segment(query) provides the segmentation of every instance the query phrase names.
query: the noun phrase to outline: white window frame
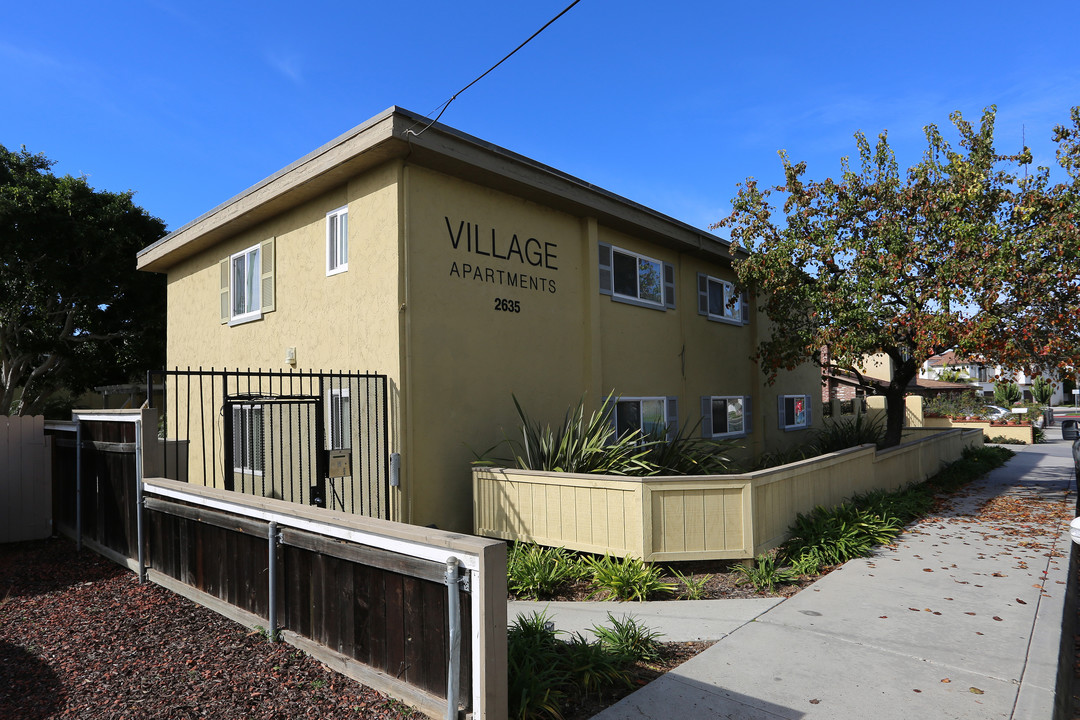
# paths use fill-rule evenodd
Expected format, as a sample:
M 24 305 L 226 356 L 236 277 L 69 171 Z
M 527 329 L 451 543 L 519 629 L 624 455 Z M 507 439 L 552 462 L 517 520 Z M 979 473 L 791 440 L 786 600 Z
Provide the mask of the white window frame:
M 263 405 L 255 404 L 232 404 L 233 445 L 231 462 L 234 473 L 259 477 L 263 476 L 265 467 L 265 447 Z M 257 427 L 258 435 L 253 437 L 252 431 Z M 258 442 L 251 443 L 254 438 Z
M 779 395 L 778 411 L 782 406 L 782 423 L 780 423 L 785 431 L 792 430 L 800 430 L 809 428 L 812 422 L 811 397 L 808 395 Z M 803 418 L 802 422 L 789 423 L 787 415 L 787 401 L 790 400 L 797 403 L 800 399 L 804 402 Z M 797 421 L 797 409 L 795 418 Z
M 326 214 L 326 275 L 329 276 L 348 271 L 348 207 L 344 206 L 331 211 Z
M 709 320 L 737 325 L 747 324 L 746 315 L 744 305 L 748 300 L 745 294 L 738 291 L 734 283 L 703 273 L 699 276 L 705 280 L 705 308 L 699 307 L 699 312 L 707 316 Z M 713 286 L 718 286 L 722 297 L 721 313 L 714 313 L 711 301 Z M 734 296 L 735 304 L 729 304 Z
M 713 438 L 738 437 L 748 435 L 750 431 L 748 427 L 749 396 L 707 396 L 711 432 L 707 436 Z M 738 401 L 740 405 L 740 419 L 742 428 L 738 430 L 727 429 L 723 432 L 716 432 L 716 417 L 713 405 L 716 401 L 725 401 L 725 410 L 729 401 Z M 728 415 L 725 413 L 725 426 L 729 427 L 727 420 Z
M 230 326 L 262 319 L 262 309 L 261 286 L 262 282 L 261 255 L 261 244 L 256 244 L 230 256 L 229 263 L 229 290 Z M 245 292 L 241 294 L 236 286 L 238 262 L 242 262 Z M 237 313 L 237 301 L 238 297 L 243 297 L 245 308 L 243 312 Z M 253 293 L 247 293 L 246 289 L 254 289 Z
M 605 242 L 599 242 L 598 248 L 599 292 L 618 302 L 661 311 L 674 310 L 676 306 L 676 271 L 674 265 L 643 254 L 623 249 Z M 615 291 L 615 263 L 616 255 L 621 255 L 631 258 L 635 264 L 635 290 L 633 295 Z M 660 294 L 659 301 L 641 297 L 641 265 L 642 261 L 659 266 Z
M 327 435 L 329 443 L 329 450 L 350 449 L 352 440 L 352 420 L 351 389 L 347 387 L 330 389 L 330 401 L 327 407 L 328 419 L 327 426 L 329 430 Z
M 619 405 L 625 403 L 638 403 L 638 416 L 644 421 L 644 413 L 642 407 L 643 402 L 660 402 L 662 410 L 661 415 L 661 428 L 665 429 L 669 439 L 677 430 L 677 419 L 676 415 L 677 403 L 675 397 L 655 396 L 641 396 L 639 397 L 620 397 L 616 399 L 612 412 L 611 420 L 618 437 L 636 429 L 641 431 L 644 436 L 648 437 L 649 433 L 645 431 L 644 427 L 632 428 L 626 428 L 620 427 L 618 416 Z

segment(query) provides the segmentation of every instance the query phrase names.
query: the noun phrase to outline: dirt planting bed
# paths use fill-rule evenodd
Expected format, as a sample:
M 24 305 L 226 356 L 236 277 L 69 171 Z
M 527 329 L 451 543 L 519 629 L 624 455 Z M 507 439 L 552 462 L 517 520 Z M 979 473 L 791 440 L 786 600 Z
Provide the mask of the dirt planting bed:
M 15 720 L 75 719 L 92 720 L 146 719 L 179 720 L 333 718 L 418 718 L 423 716 L 403 704 L 336 673 L 285 643 L 270 644 L 265 637 L 151 583 L 139 584 L 134 574 L 86 550 L 78 554 L 72 541 L 56 538 L 45 541 L 0 546 L 0 718 Z

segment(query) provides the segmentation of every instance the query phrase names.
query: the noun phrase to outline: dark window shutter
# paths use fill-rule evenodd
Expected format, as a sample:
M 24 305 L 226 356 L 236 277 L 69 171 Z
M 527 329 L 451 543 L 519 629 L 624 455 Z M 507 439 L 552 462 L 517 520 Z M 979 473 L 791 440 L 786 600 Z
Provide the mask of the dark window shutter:
M 678 420 L 677 397 L 670 396 L 666 398 L 666 412 L 667 440 L 671 440 L 678 434 Z
M 743 397 L 744 419 L 744 424 L 743 422 L 744 431 L 747 435 L 751 435 L 753 431 L 752 420 L 752 398 L 748 396 Z
M 230 258 L 226 258 L 219 263 L 220 275 L 220 320 L 222 324 L 228 324 L 231 318 L 230 287 L 231 265 Z
M 612 295 L 612 250 L 610 245 L 606 243 L 599 243 L 599 278 L 600 294 Z
M 712 423 L 712 396 L 701 396 L 701 411 L 702 415 L 701 424 L 703 438 L 711 438 L 713 434 Z
M 698 314 L 708 316 L 709 312 L 708 277 L 703 273 L 698 273 L 697 279 L 698 289 Z
M 778 428 L 782 430 L 786 429 L 785 406 L 785 396 L 779 394 L 778 399 Z
M 676 305 L 675 292 L 675 270 L 673 264 L 664 262 L 664 288 L 665 304 L 667 308 L 674 309 Z
M 261 286 L 261 312 L 267 312 L 274 311 L 276 306 L 275 297 L 275 239 L 271 238 L 260 243 L 260 252 L 261 266 L 259 270 Z
M 750 309 L 748 299 L 748 294 L 746 291 L 742 291 L 740 295 L 742 318 L 743 325 L 750 323 Z

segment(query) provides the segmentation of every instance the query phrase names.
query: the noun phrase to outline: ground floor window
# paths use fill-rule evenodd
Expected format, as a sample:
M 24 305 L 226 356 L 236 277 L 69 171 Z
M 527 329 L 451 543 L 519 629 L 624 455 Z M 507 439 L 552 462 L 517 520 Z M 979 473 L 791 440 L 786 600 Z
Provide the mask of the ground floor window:
M 262 475 L 264 470 L 263 430 L 263 407 L 258 405 L 232 405 L 232 431 L 233 441 L 232 456 L 233 468 L 236 473 L 244 473 L 254 475 Z
M 337 388 L 330 391 L 329 422 L 331 449 L 347 449 L 351 447 L 351 401 L 349 388 Z
M 811 423 L 811 398 L 807 395 L 780 395 L 778 399 L 779 428 L 786 430 L 793 430 L 807 428 Z
M 750 412 L 751 400 L 748 396 L 709 396 L 702 399 L 703 410 L 702 425 L 704 437 L 742 436 L 749 433 L 751 428 Z
M 676 398 L 672 397 L 639 397 L 637 398 L 621 398 L 616 402 L 614 416 L 616 433 L 620 436 L 638 430 L 648 437 L 660 437 L 669 436 L 677 430 Z

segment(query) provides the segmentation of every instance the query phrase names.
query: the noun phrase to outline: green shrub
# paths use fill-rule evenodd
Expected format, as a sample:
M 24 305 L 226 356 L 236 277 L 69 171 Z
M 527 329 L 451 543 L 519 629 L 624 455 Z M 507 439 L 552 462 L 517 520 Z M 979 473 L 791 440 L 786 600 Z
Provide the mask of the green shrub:
M 947 393 L 923 399 L 923 410 L 925 414 L 934 414 L 951 417 L 981 416 L 986 414 L 986 401 L 973 390 L 960 393 Z
M 867 414 L 861 414 L 857 416 L 835 420 L 827 420 L 823 429 L 817 430 L 813 444 L 820 454 L 835 452 L 864 444 L 879 444 L 884 438 L 885 430 L 879 416 L 871 420 Z
M 683 588 L 679 595 L 680 599 L 693 600 L 699 600 L 703 598 L 706 592 L 706 586 L 713 576 L 709 574 L 697 579 L 690 575 L 685 575 L 678 571 L 673 569 L 672 571 Z
M 656 471 L 649 474 L 669 475 L 709 475 L 726 474 L 739 471 L 737 464 L 731 457 L 731 452 L 741 446 L 738 442 L 731 440 L 710 440 L 696 436 L 700 423 L 696 425 L 683 427 L 672 437 L 649 437 L 643 446 L 647 452 L 642 459 Z
M 765 453 L 760 456 L 755 468 L 760 470 L 784 465 L 815 457 L 821 454 L 816 447 L 810 444 L 796 446 L 785 450 L 780 450 L 770 453 Z
M 1038 377 L 1033 381 L 1031 390 L 1033 400 L 1040 405 L 1048 405 L 1053 395 L 1055 388 L 1054 383 L 1043 377 Z
M 602 557 L 585 557 L 584 561 L 591 575 L 592 590 L 590 598 L 607 594 L 617 600 L 634 600 L 643 601 L 654 595 L 672 593 L 675 585 L 663 582 L 660 569 L 656 566 L 628 556 L 618 560 L 606 554 Z
M 570 582 L 586 577 L 587 570 L 577 555 L 562 548 L 549 548 L 529 543 L 514 543 L 510 550 L 507 561 L 508 585 L 511 592 L 520 597 L 532 599 L 542 599 L 551 597 Z
M 566 641 L 561 640 L 545 613 L 536 612 L 516 619 L 507 632 L 508 666 L 509 716 L 515 720 L 562 719 L 561 709 L 569 694 L 598 692 L 617 684 L 630 685 L 629 661 L 623 652 L 609 649 L 600 640 L 590 641 L 576 633 Z M 641 627 L 638 631 L 645 636 L 649 632 Z
M 514 401 L 521 423 L 521 442 L 510 441 L 519 468 L 557 472 L 626 475 L 656 474 L 654 467 L 642 461 L 649 451 L 642 445 L 644 438 L 640 432 L 629 433 L 621 437 L 616 435 L 611 419 L 616 404 L 611 397 L 606 398 L 600 409 L 585 417 L 583 397 L 576 407 L 567 411 L 562 424 L 556 428 L 532 421 L 514 396 Z
M 561 659 L 561 643 L 556 637 L 556 633 L 545 614 L 537 612 L 529 616 L 518 617 L 508 630 L 508 684 L 510 716 L 516 720 L 530 720 L 536 718 L 562 719 L 561 709 L 565 696 L 565 689 L 570 683 L 570 675 Z
M 902 528 L 902 523 L 896 518 L 883 517 L 869 510 L 861 509 L 850 502 L 846 502 L 830 510 L 819 505 L 809 514 L 800 513 L 790 528 L 791 537 L 784 545 L 784 555 L 794 561 L 807 554 L 821 566 L 838 565 L 854 558 L 868 556 L 875 545 L 887 543 L 897 536 Z
M 778 566 L 776 557 L 772 555 L 761 554 L 756 557 L 753 565 L 747 565 L 739 564 L 734 567 L 735 571 L 739 577 L 736 584 L 752 584 L 757 592 L 772 592 L 777 585 L 789 583 L 797 579 L 797 575 L 791 569 Z
M 595 626 L 591 629 L 605 650 L 624 658 L 629 662 L 655 662 L 659 660 L 661 644 L 658 639 L 664 634 L 649 629 L 629 615 L 624 616 L 620 621 L 608 612 L 607 617 L 611 627 Z
M 627 669 L 628 663 L 623 655 L 604 646 L 600 640 L 590 641 L 577 632 L 564 643 L 562 661 L 566 667 L 572 684 L 586 694 L 594 692 L 598 693 L 608 687 L 620 684 L 629 686 L 631 682 Z
M 999 382 L 995 385 L 994 396 L 995 403 L 1007 408 L 1011 408 L 1013 404 L 1021 400 L 1022 394 L 1018 385 L 1014 382 Z

